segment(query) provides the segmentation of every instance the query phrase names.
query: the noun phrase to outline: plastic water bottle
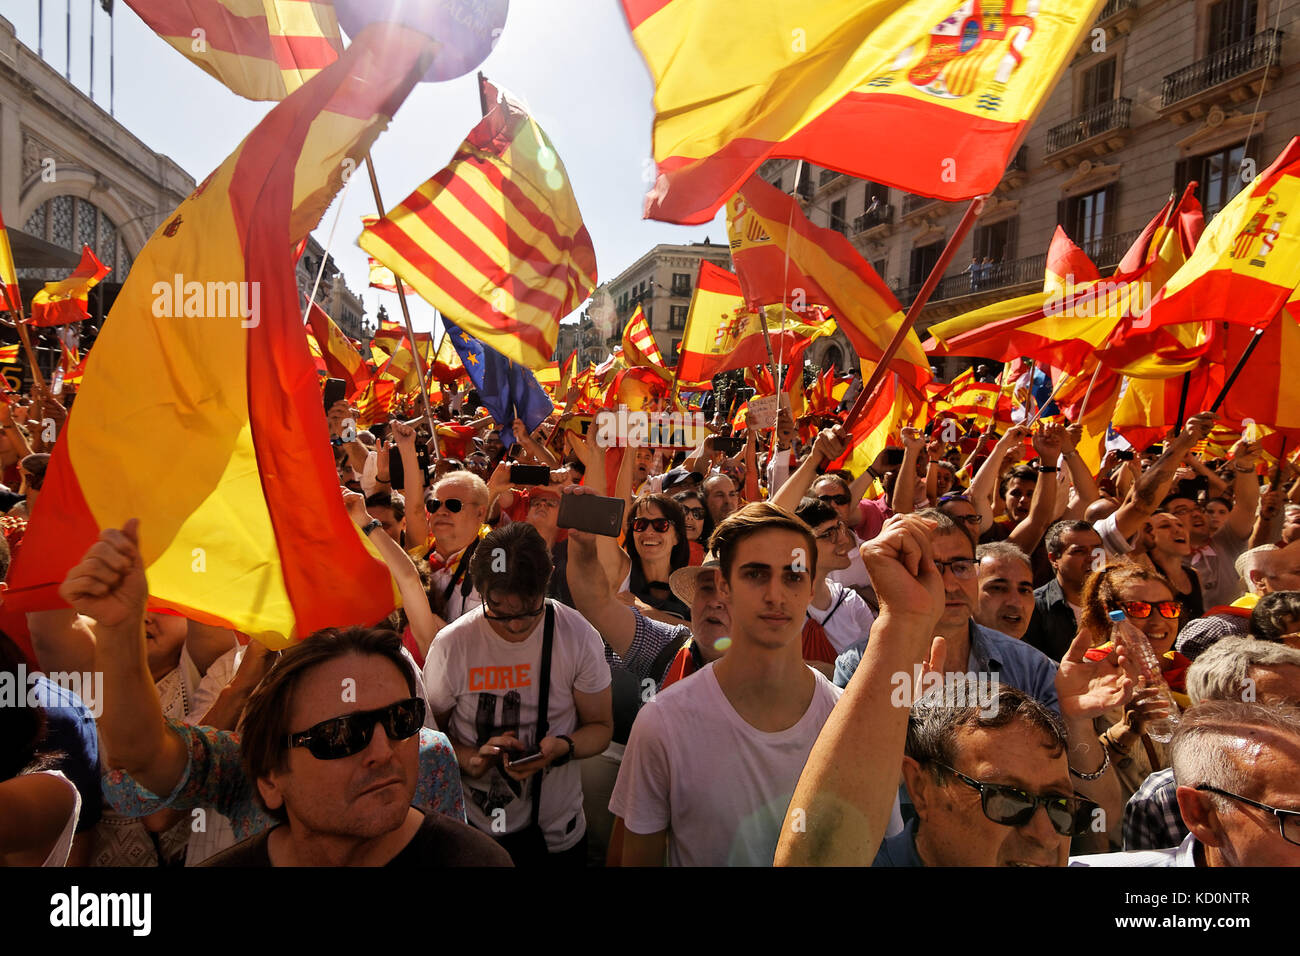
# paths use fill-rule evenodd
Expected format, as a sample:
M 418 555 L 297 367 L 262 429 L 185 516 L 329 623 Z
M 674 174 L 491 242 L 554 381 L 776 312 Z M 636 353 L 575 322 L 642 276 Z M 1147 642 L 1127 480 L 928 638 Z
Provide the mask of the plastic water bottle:
M 1122 610 L 1112 610 L 1108 615 L 1111 622 L 1111 637 L 1116 647 L 1122 646 L 1137 665 L 1148 686 L 1159 689 L 1158 697 L 1166 703 L 1167 716 L 1147 722 L 1145 726 L 1146 735 L 1153 741 L 1164 744 L 1169 742 L 1175 729 L 1180 722 L 1178 706 L 1162 674 L 1160 663 L 1145 634 L 1129 621 Z

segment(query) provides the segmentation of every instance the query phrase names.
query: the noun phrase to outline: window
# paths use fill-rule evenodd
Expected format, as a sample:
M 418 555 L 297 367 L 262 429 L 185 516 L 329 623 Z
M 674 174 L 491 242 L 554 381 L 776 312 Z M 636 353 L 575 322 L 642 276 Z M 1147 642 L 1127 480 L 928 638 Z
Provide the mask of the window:
M 877 275 L 881 277 L 883 282 L 887 269 L 887 258 L 881 258 L 871 262 L 871 266 Z
M 671 290 L 673 295 L 682 296 L 691 296 L 691 278 L 689 274 L 675 273 L 672 275 Z
M 1211 55 L 1233 44 L 1250 38 L 1255 35 L 1257 22 L 1257 0 L 1223 0 L 1210 8 L 1207 55 Z
M 889 198 L 889 187 L 869 181 L 865 181 L 865 186 L 864 211 L 871 209 L 874 201 L 880 207 L 887 205 Z
M 652 307 L 646 307 L 643 309 L 647 325 L 653 327 L 653 311 Z
M 131 261 L 124 243 L 119 254 L 119 235 L 117 227 L 109 216 L 89 201 L 64 194 L 48 200 L 30 214 L 24 226 L 24 232 L 80 254 L 81 246 L 89 246 L 103 263 L 115 272 L 109 281 L 120 283 L 124 280 Z M 33 270 L 43 275 L 45 270 Z
M 688 311 L 688 307 L 684 306 L 670 306 L 670 310 L 669 329 L 682 329 L 685 327 Z
M 1087 70 L 1082 77 L 1082 93 L 1079 112 L 1085 113 L 1092 109 L 1114 100 L 1117 57 L 1112 57 Z
M 1198 182 L 1197 197 L 1201 204 L 1207 221 L 1227 204 L 1245 186 L 1241 174 L 1241 166 L 1245 157 L 1244 144 L 1228 147 L 1204 156 L 1194 157 L 1178 162 L 1176 169 L 1176 190 L 1180 193 L 1191 180 Z
M 1008 219 L 986 226 L 977 227 L 973 233 L 973 255 L 982 260 L 992 259 L 994 263 L 1008 262 L 1015 258 L 1015 243 L 1018 220 Z
M 923 283 L 937 262 L 943 247 L 943 242 L 939 241 L 925 246 L 914 248 L 911 252 L 909 274 L 909 284 L 918 289 Z
M 1088 253 L 1090 244 L 1095 244 L 1112 229 L 1114 216 L 1116 188 L 1114 184 L 1092 192 L 1064 200 L 1058 218 L 1070 238 Z
M 841 233 L 847 233 L 847 223 L 845 218 L 846 210 L 846 199 L 842 197 L 832 202 L 830 209 L 830 228 Z

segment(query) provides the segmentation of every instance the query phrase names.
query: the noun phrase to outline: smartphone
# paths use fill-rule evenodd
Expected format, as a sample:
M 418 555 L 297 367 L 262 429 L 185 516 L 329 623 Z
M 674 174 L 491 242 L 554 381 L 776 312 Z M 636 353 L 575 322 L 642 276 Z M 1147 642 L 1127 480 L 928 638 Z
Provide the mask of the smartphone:
M 511 756 L 508 760 L 508 764 L 511 769 L 526 769 L 533 764 L 543 760 L 543 755 L 540 749 L 517 757 Z
M 713 443 L 713 450 L 721 453 L 729 457 L 734 457 L 744 448 L 745 442 L 744 438 L 719 436 L 715 436 Z
M 346 396 L 346 383 L 343 379 L 330 378 L 326 380 L 323 396 L 324 406 L 327 413 L 334 404 L 343 400 Z
M 510 483 L 516 485 L 550 485 L 550 469 L 541 465 L 534 465 L 512 464 L 510 468 Z
M 404 466 L 399 448 L 395 446 L 390 451 L 389 469 L 390 473 L 390 487 L 395 491 L 405 491 L 405 485 Z M 430 452 L 426 445 L 417 443 L 416 450 L 417 466 L 425 477 L 424 486 L 428 487 L 427 477 L 429 473 L 430 459 Z
M 887 447 L 885 450 L 885 463 L 887 468 L 897 468 L 901 466 L 904 455 L 904 448 Z
M 1135 459 L 1135 452 L 1131 449 L 1122 449 L 1116 451 L 1116 461 L 1131 461 Z
M 566 494 L 562 496 L 557 517 L 557 527 L 616 537 L 620 534 L 626 503 L 624 499 L 599 496 Z

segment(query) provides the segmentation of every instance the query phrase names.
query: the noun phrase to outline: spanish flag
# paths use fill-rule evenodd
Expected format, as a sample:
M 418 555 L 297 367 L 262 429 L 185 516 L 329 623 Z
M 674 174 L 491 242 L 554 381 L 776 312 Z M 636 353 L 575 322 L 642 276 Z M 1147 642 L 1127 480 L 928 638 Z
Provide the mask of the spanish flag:
M 924 421 L 926 409 L 924 402 L 918 403 L 903 386 L 899 375 L 895 373 L 884 376 L 870 400 L 867 410 L 856 422 L 851 433 L 851 443 L 841 457 L 827 466 L 828 471 L 847 469 L 855 478 L 861 476 L 888 445 L 901 446 L 901 428 L 916 425 Z
M 6 229 L 2 217 L 0 217 L 0 310 L 12 312 L 17 319 L 23 316 L 23 308 L 11 249 Z
M 88 309 L 88 293 L 112 270 L 99 261 L 89 246 L 84 246 L 79 264 L 72 274 L 60 281 L 48 283 L 32 297 L 30 325 L 43 327 L 57 326 L 89 319 Z
M 1293 295 L 1300 269 L 1300 137 L 1296 137 L 1264 172 L 1236 196 L 1213 219 L 1190 258 L 1166 283 L 1144 319 L 1154 328 L 1201 320 L 1259 326 L 1273 319 Z
M 646 217 L 687 224 L 708 222 L 722 204 L 770 157 L 803 158 L 824 167 L 922 195 L 953 201 L 992 192 L 1004 174 L 1009 159 L 1094 21 L 1105 0 L 822 0 L 810 4 L 783 0 L 621 0 L 626 19 L 655 83 L 653 147 L 660 178 L 646 201 Z
M 489 112 L 470 133 L 448 166 L 378 221 L 365 227 L 358 244 L 471 336 L 511 360 L 533 370 L 545 366 L 554 354 L 560 319 L 579 308 L 597 282 L 596 257 L 563 163 L 539 126 L 518 103 L 484 83 Z
M 731 250 L 742 289 L 751 307 L 783 303 L 797 313 L 809 304 L 829 307 L 861 361 L 877 362 L 904 319 L 900 304 L 886 285 L 840 232 L 811 224 L 793 198 L 758 177 L 750 179 L 728 205 L 728 228 Z M 890 368 L 920 397 L 931 378 L 929 364 L 915 331 L 909 331 Z
M 663 357 L 640 305 L 639 304 L 624 328 L 622 339 L 623 357 L 630 367 L 644 366 L 655 370 L 666 380 L 671 380 L 672 373 L 666 368 Z
M 934 401 L 935 415 L 945 414 L 960 421 L 971 419 L 981 428 L 993 421 L 1001 390 L 997 384 L 976 382 L 974 378 L 974 369 L 970 368 L 959 374 L 941 396 Z
M 735 275 L 702 259 L 700 269 L 679 350 L 677 380 L 684 383 L 707 382 L 715 375 L 728 370 L 766 364 L 769 360 L 760 317 L 751 310 L 742 297 L 740 283 Z M 821 312 L 812 309 L 806 319 L 786 312 L 779 305 L 765 308 L 774 355 L 790 355 L 798 345 L 808 339 L 835 332 L 834 320 L 820 321 Z
M 458 353 L 453 346 L 449 336 L 444 332 L 432 364 L 431 371 L 434 377 L 444 384 L 449 384 L 459 379 L 467 379 L 468 375 Z
M 124 0 L 144 22 L 177 51 L 239 95 L 254 100 L 282 100 L 339 57 L 343 47 L 333 3 L 328 0 Z
M 341 379 L 348 383 L 347 398 L 355 398 L 370 381 L 371 373 L 363 358 L 342 331 L 317 303 L 313 302 L 309 309 L 309 326 L 321 350 L 321 356 L 330 377 Z
M 234 152 L 165 220 L 141 252 L 92 351 L 81 392 L 53 454 L 44 487 L 11 574 L 7 601 L 31 609 L 58 606 L 57 586 L 102 530 L 139 516 L 142 550 L 153 602 L 195 619 L 239 630 L 272 647 L 282 647 L 323 627 L 371 623 L 390 613 L 396 597 L 388 569 L 343 506 L 293 275 L 293 247 L 320 219 L 342 184 L 343 158 L 359 161 L 427 67 L 436 44 L 408 28 L 376 24 L 362 32 L 339 60 L 270 111 Z

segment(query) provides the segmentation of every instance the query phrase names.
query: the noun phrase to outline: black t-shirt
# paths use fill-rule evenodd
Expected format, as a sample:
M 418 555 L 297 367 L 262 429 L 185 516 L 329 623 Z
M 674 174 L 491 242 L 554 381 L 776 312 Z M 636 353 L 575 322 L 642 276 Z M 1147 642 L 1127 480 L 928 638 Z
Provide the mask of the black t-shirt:
M 510 856 L 495 840 L 465 824 L 438 813 L 427 813 L 423 823 L 405 847 L 385 865 L 389 867 L 513 867 Z M 201 866 L 226 867 L 271 867 L 267 842 L 273 828 L 245 840 L 203 862 Z

